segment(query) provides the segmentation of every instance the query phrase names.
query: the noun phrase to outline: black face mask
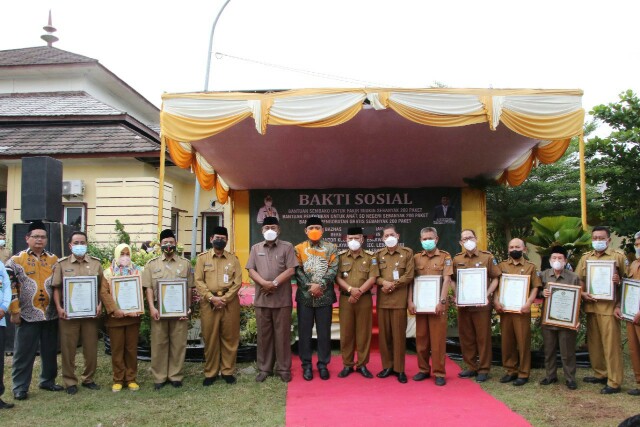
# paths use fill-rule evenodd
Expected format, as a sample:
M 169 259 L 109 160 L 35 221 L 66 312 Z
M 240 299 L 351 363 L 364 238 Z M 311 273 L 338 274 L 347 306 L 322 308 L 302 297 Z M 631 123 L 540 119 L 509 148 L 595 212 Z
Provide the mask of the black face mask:
M 509 251 L 509 255 L 511 258 L 516 260 L 521 258 L 524 252 L 519 250 Z
M 167 244 L 161 246 L 161 250 L 166 254 L 171 254 L 175 252 L 176 248 L 176 246 L 174 245 Z
M 223 239 L 214 239 L 212 242 L 213 247 L 216 249 L 221 250 L 225 248 L 227 244 L 227 241 Z

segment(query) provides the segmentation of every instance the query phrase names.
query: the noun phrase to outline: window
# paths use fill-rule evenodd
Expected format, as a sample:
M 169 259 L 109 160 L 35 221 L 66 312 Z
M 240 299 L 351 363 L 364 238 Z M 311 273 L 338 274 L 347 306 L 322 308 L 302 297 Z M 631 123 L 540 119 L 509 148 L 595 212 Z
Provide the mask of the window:
M 171 208 L 171 230 L 174 232 L 176 241 L 177 242 L 179 238 L 178 234 L 179 232 L 179 218 L 180 210 L 175 208 Z
M 82 231 L 86 231 L 86 205 L 82 204 L 64 205 L 64 224 L 74 227 L 74 229 Z
M 202 243 L 203 251 L 211 248 L 212 246 L 209 240 L 211 234 L 213 230 L 216 226 L 223 226 L 223 213 L 204 213 L 202 223 L 203 224 L 202 233 Z

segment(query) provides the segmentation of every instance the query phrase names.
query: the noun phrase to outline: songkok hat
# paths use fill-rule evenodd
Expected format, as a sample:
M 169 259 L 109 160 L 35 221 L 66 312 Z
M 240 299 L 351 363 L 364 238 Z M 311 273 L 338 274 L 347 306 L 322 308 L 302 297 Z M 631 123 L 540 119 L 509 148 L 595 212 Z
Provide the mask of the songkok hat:
M 323 226 L 321 219 L 317 217 L 311 217 L 307 219 L 305 228 L 306 227 L 308 227 L 312 225 L 318 225 Z
M 279 221 L 278 221 L 277 217 L 271 216 L 267 217 L 265 217 L 263 222 L 262 225 L 279 225 Z
M 212 235 L 223 235 L 228 237 L 228 233 L 227 228 L 220 226 L 215 226 L 212 231 Z
M 174 238 L 175 240 L 175 235 L 171 229 L 164 229 L 160 234 L 160 241 L 164 240 L 166 238 Z
M 363 234 L 363 228 L 361 227 L 349 227 L 347 231 L 347 235 L 352 235 Z
M 34 221 L 29 225 L 28 232 L 32 232 L 32 231 L 37 229 L 46 230 L 45 226 L 43 222 L 39 220 L 35 220 L 37 221 Z
M 560 246 L 555 246 L 551 248 L 550 256 L 552 254 L 558 253 L 556 254 L 562 254 L 566 259 L 567 255 L 567 251 L 564 247 Z

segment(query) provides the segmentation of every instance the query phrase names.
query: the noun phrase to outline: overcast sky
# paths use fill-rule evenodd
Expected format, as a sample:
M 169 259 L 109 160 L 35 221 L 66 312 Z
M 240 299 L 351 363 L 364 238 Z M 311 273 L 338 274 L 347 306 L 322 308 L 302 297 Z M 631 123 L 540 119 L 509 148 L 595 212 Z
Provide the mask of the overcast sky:
M 231 0 L 221 17 L 215 32 L 214 51 L 228 55 L 213 59 L 209 90 L 382 86 L 429 87 L 437 81 L 452 87 L 531 88 L 579 88 L 585 91 L 583 104 L 587 111 L 597 104 L 617 101 L 618 93 L 629 88 L 640 93 L 640 38 L 637 24 L 640 13 L 640 2 L 628 0 L 588 1 L 562 0 L 513 1 L 339 0 Z M 3 1 L 0 7 L 0 50 L 44 45 L 40 38 L 50 8 L 59 39 L 55 47 L 94 58 L 158 106 L 163 92 L 203 91 L 209 37 L 214 17 L 224 0 L 142 1 L 13 0 Z M 319 75 L 331 75 L 338 79 L 326 79 Z M 289 69 L 305 70 L 309 73 L 294 72 Z

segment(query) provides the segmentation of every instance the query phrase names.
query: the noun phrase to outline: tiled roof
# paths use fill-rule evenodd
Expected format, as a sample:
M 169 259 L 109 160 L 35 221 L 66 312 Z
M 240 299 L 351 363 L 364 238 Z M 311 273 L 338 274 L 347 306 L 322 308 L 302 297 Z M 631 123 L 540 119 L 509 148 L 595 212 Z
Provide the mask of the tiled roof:
M 160 145 L 152 139 L 137 133 L 123 124 L 99 124 L 83 125 L 73 124 L 75 125 L 17 126 L 0 126 L 0 157 L 30 155 L 84 154 L 135 153 L 160 152 Z
M 25 116 L 33 116 L 37 117 L 50 116 L 84 116 L 107 115 L 120 115 L 124 113 L 96 99 L 84 92 L 39 92 L 37 93 L 20 93 L 0 94 L 0 116 L 20 117 Z
M 41 46 L 35 47 L 0 51 L 0 67 L 7 66 L 20 66 L 39 65 L 62 64 L 93 63 L 99 63 L 96 59 L 91 58 L 58 49 L 54 47 Z

